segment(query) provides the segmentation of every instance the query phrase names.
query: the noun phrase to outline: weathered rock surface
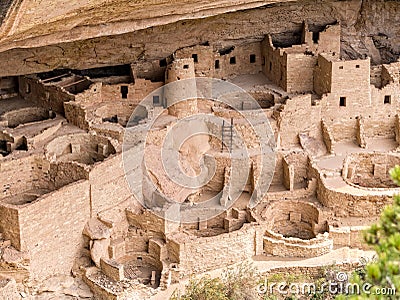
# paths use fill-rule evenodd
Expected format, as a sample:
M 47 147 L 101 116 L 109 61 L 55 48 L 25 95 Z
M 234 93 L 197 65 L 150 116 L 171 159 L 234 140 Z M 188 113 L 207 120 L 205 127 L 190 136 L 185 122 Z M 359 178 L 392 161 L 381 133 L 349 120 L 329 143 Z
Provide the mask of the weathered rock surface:
M 84 231 L 83 229 L 83 234 L 89 237 L 90 239 L 95 240 L 105 239 L 109 238 L 111 234 L 109 228 L 103 223 L 96 218 L 93 218 L 89 220 L 89 221 L 85 226 Z
M 93 295 L 88 286 L 80 279 L 65 275 L 59 275 L 57 276 L 51 277 L 46 280 L 33 292 L 29 295 L 30 299 L 36 299 L 34 300 L 45 299 L 89 299 L 93 297 Z
M 108 257 L 107 252 L 108 254 L 108 247 L 110 243 L 110 240 L 108 239 L 102 239 L 100 240 L 94 240 L 91 249 L 91 256 L 93 261 L 96 265 L 96 266 L 100 267 L 100 261 L 101 257 Z
M 129 63 L 137 61 L 148 62 L 168 56 L 178 48 L 207 42 L 225 46 L 235 43 L 254 40 L 261 40 L 266 33 L 293 32 L 299 32 L 303 19 L 320 26 L 339 20 L 342 25 L 342 53 L 345 58 L 360 57 L 367 54 L 371 55 L 374 63 L 393 61 L 399 56 L 399 28 L 392 25 L 400 20 L 400 3 L 393 1 L 327 1 L 301 1 L 267 5 L 253 9 L 226 13 L 220 12 L 206 18 L 190 17 L 181 15 L 176 19 L 163 23 L 156 19 L 141 28 L 127 21 L 109 22 L 102 25 L 103 30 L 84 23 L 85 26 L 68 27 L 68 33 L 74 36 L 74 41 L 69 37 L 62 34 L 58 37 L 46 36 L 41 32 L 25 34 L 34 38 L 22 39 L 18 42 L 2 40 L 0 57 L 2 64 L 0 76 L 26 74 L 46 71 L 58 68 L 70 68 L 81 69 Z M 112 27 L 123 26 L 126 31 L 113 31 Z M 59 19 L 59 23 L 70 23 L 73 19 Z M 144 15 L 136 23 L 145 21 L 146 16 Z M 101 12 L 103 6 L 96 9 Z M 244 8 L 239 6 L 235 9 Z
M 219 0 L 215 1 L 207 0 L 194 1 L 190 0 L 180 0 L 168 1 L 164 0 L 142 1 L 118 0 L 76 0 L 66 5 L 64 0 L 43 0 L 39 1 L 33 0 L 7 0 L 2 11 L 5 17 L 1 35 L 4 41 L 18 41 L 19 46 L 32 44 L 32 38 L 46 35 L 46 39 L 34 39 L 35 45 L 45 45 L 52 39 L 71 41 L 94 37 L 119 34 L 175 22 L 184 19 L 202 18 L 228 12 L 257 7 L 269 4 L 284 2 L 294 2 L 298 0 L 271 0 L 267 1 L 251 0 Z M 13 5 L 9 9 L 11 1 Z
M 15 280 L 13 279 L 6 278 L 0 277 L 0 299 L 7 299 L 11 300 L 20 299 L 19 294 L 17 291 L 17 288 Z

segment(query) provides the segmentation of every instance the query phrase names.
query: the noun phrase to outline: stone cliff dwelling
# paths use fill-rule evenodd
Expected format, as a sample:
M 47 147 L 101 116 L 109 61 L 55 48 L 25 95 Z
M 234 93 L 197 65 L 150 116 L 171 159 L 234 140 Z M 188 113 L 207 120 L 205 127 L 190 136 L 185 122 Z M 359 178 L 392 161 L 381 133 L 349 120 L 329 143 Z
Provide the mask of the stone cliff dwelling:
M 122 0 L 115 12 L 104 13 L 114 1 L 76 1 L 75 5 L 48 1 L 39 6 L 30 0 L 10 1 L 0 3 L 0 299 L 46 299 L 52 295 L 59 299 L 167 299 L 179 284 L 193 276 L 225 268 L 233 264 L 250 260 L 262 271 L 269 272 L 323 265 L 323 260 L 350 267 L 369 250 L 363 242 L 361 232 L 377 220 L 383 207 L 391 203 L 393 194 L 400 191 L 387 174 L 389 169 L 400 162 L 400 89 L 399 33 L 393 25 L 398 19 L 399 3 L 388 1 L 244 1 L 179 1 L 129 5 Z M 195 189 L 185 188 L 169 178 L 159 158 L 169 131 L 177 124 L 192 131 L 197 126 L 189 117 L 201 113 L 224 119 L 223 123 L 207 123 L 215 136 L 197 135 L 183 141 L 177 163 L 190 177 L 201 172 L 201 165 L 215 161 L 215 173 L 205 185 Z M 161 93 L 163 85 L 197 78 L 211 78 L 237 86 L 256 102 L 238 94 L 230 106 L 208 100 L 195 99 L 171 104 L 173 91 Z M 271 128 L 269 145 L 274 147 L 273 170 L 263 170 L 260 165 L 260 144 L 245 118 L 263 115 Z M 234 161 L 230 155 L 240 148 L 235 141 L 239 137 L 250 151 L 248 162 Z M 147 167 L 127 171 L 123 164 L 126 150 Z M 148 129 L 146 140 L 137 139 L 126 146 L 126 132 L 140 132 Z M 167 218 L 171 198 L 181 205 L 177 220 Z M 216 200 L 207 210 L 212 210 L 212 217 L 201 218 L 202 202 L 211 198 Z M 230 171 L 237 162 L 243 174 L 237 178 Z M 260 193 L 256 185 L 265 180 L 266 193 Z M 101 2 L 105 5 L 95 13 L 89 9 Z M 143 207 L 143 203 L 158 209 L 158 213 Z M 136 194 L 127 180 L 131 176 Z M 76 21 L 76 9 L 82 20 Z M 140 157 L 140 146 L 146 149 Z

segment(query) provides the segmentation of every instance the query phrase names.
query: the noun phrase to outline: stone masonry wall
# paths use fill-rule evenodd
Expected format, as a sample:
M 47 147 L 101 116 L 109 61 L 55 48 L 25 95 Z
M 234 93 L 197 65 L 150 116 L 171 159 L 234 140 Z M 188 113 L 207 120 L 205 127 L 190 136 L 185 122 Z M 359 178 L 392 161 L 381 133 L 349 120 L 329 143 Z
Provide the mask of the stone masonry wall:
M 0 162 L 0 168 L 1 180 L 0 187 L 3 193 L 1 198 L 18 194 L 25 191 L 33 188 L 33 183 L 35 178 L 32 173 L 32 168 L 34 165 L 34 157 L 27 157 L 22 159 L 5 161 Z
M 0 204 L 0 230 L 3 234 L 5 239 L 10 240 L 12 245 L 17 249 L 21 249 L 21 242 L 19 222 L 18 209 L 11 205 L 7 204 Z
M 389 192 L 385 193 L 384 191 L 372 193 L 361 189 L 354 189 L 353 195 L 342 189 L 337 189 L 332 186 L 329 186 L 329 179 L 325 179 L 318 175 L 317 178 L 318 181 L 317 186 L 317 196 L 319 200 L 323 205 L 328 207 L 333 210 L 335 216 L 348 217 L 377 216 L 380 214 L 384 206 L 392 202 L 392 196 L 393 192 Z
M 244 224 L 243 228 L 238 231 L 223 234 L 213 237 L 196 238 L 195 236 L 182 240 L 171 236 L 171 241 L 167 243 L 171 257 L 179 258 L 179 265 L 181 272 L 181 276 L 184 277 L 197 274 L 214 269 L 225 267 L 238 261 L 249 259 L 255 254 L 255 240 L 257 233 L 261 228 L 253 224 Z
M 313 91 L 313 81 L 314 71 L 313 71 L 317 61 L 317 56 L 313 54 L 295 53 L 289 53 L 286 57 L 287 61 L 286 62 L 287 67 L 286 72 L 287 72 L 286 79 L 286 91 L 291 93 Z
M 91 207 L 92 215 L 110 208 L 131 197 L 131 191 L 125 177 L 125 171 L 123 165 L 122 155 L 120 154 L 106 160 L 100 164 L 94 166 L 89 175 L 89 179 L 91 187 Z
M 55 85 L 46 85 L 41 83 L 40 80 L 26 77 L 19 77 L 19 92 L 22 97 L 28 101 L 35 103 L 40 106 L 64 115 L 64 102 L 74 101 L 75 98 L 74 95 L 68 93 L 60 87 Z
M 264 251 L 268 254 L 276 256 L 285 257 L 307 257 L 311 258 L 325 254 L 329 253 L 333 247 L 333 241 L 329 237 L 329 233 L 322 234 L 313 239 L 305 241 L 299 239 L 293 238 L 285 238 L 280 234 L 272 234 L 271 232 L 267 232 L 264 238 Z
M 280 143 L 282 148 L 288 148 L 291 146 L 300 144 L 299 143 L 298 133 L 305 132 L 314 133 L 318 131 L 320 126 L 315 120 L 320 120 L 321 116 L 320 107 L 311 105 L 311 99 L 310 95 L 299 95 L 287 100 L 286 104 L 283 108 L 278 117 L 278 123 L 280 138 Z
M 85 225 L 90 216 L 89 183 L 86 181 L 81 181 L 44 196 L 37 201 L 27 205 L 18 208 L 19 212 L 19 223 L 21 234 L 21 250 L 29 250 L 31 258 L 30 270 L 35 278 L 44 278 L 56 274 L 69 274 L 78 251 L 83 248 L 83 239 L 82 232 Z

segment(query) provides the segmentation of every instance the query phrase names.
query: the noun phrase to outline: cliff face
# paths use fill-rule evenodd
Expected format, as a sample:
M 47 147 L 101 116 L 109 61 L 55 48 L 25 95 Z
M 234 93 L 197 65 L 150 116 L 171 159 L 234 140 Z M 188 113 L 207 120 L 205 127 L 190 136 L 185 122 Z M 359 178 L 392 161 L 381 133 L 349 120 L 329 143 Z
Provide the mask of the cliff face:
M 2 0 L 0 3 L 0 24 L 2 24 L 4 19 L 6 16 L 10 8 L 13 1 L 14 0 Z
M 9 35 L 0 43 L 0 58 L 2 65 L 0 76 L 26 74 L 46 71 L 58 68 L 72 68 L 81 69 L 128 63 L 136 61 L 150 61 L 166 57 L 179 48 L 208 42 L 222 47 L 244 42 L 262 39 L 265 34 L 286 32 L 287 38 L 299 31 L 303 20 L 318 26 L 340 21 L 342 25 L 342 54 L 346 59 L 370 55 L 373 63 L 389 62 L 398 58 L 399 50 L 400 29 L 397 25 L 400 18 L 400 3 L 396 1 L 316 1 L 307 1 L 273 3 L 255 8 L 245 9 L 245 5 L 260 6 L 259 2 L 242 1 L 235 6 L 226 6 L 221 13 L 214 9 L 211 17 L 202 17 L 195 12 L 186 15 L 182 14 L 173 19 L 168 15 L 169 20 L 164 19 L 164 23 L 158 18 L 135 20 L 137 27 L 130 21 L 114 21 L 97 26 L 85 23 L 77 24 L 66 33 L 62 31 L 47 35 L 39 32 L 21 35 Z M 126 33 L 116 34 L 118 28 Z M 56 22 L 67 22 L 67 19 L 61 19 Z M 102 25 L 106 30 L 101 31 Z M 72 35 L 75 40 L 71 40 Z M 87 37 L 99 36 L 94 38 Z
M 269 0 L 265 1 L 255 0 L 149 0 L 142 1 L 136 0 L 75 0 L 67 3 L 63 0 L 5 0 L 13 3 L 11 10 L 1 27 L 0 36 L 2 43 L 1 48 L 9 47 L 13 45 L 21 47 L 28 46 L 39 46 L 61 42 L 67 42 L 96 37 L 126 33 L 146 28 L 168 24 L 184 19 L 191 19 L 204 18 L 229 12 L 253 8 L 261 6 L 286 2 L 294 2 L 298 0 Z
M 400 2 L 396 1 L 376 1 L 371 0 L 367 1 L 347 1 L 347 9 L 341 9 L 341 3 L 337 2 L 333 4 L 339 14 L 343 24 L 342 31 L 342 55 L 347 58 L 353 58 L 368 55 L 372 57 L 372 63 L 385 63 L 397 60 L 400 52 L 400 28 L 393 24 L 398 24 L 400 20 Z

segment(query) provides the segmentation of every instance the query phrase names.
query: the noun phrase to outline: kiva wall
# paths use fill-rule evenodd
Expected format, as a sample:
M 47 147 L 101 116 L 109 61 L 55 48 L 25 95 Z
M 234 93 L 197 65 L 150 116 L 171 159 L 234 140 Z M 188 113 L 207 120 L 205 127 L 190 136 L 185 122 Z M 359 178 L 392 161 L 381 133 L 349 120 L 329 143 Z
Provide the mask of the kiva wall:
M 181 271 L 181 277 L 197 274 L 214 269 L 225 267 L 238 261 L 249 259 L 255 254 L 256 247 L 255 243 L 257 234 L 262 236 L 261 228 L 253 224 L 245 224 L 239 231 L 223 234 L 213 237 L 197 238 L 193 236 L 183 240 L 172 237 L 167 240 L 167 245 L 170 255 L 176 259 L 179 258 L 179 267 Z

